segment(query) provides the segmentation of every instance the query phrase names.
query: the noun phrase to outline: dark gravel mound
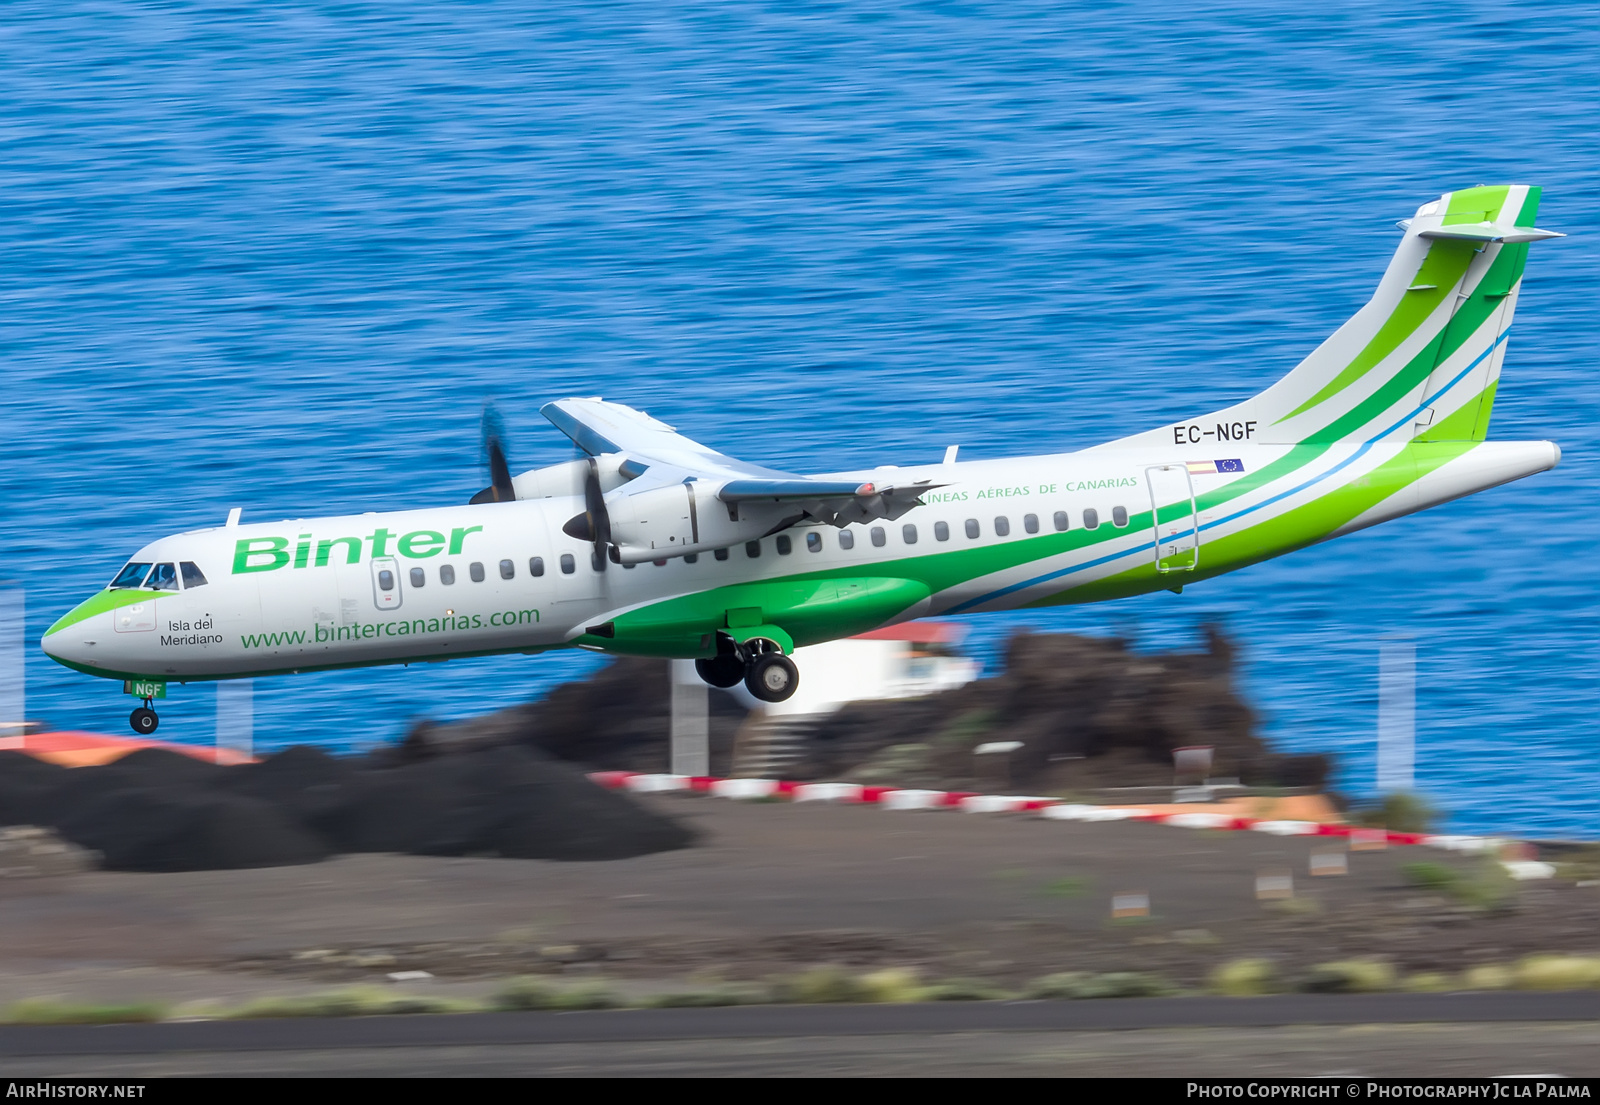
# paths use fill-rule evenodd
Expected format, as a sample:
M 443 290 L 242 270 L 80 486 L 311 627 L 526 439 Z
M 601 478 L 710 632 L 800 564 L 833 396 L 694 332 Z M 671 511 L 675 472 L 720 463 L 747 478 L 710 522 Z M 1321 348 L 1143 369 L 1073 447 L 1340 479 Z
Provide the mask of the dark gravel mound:
M 586 679 L 557 686 L 546 698 L 475 718 L 449 723 L 422 722 L 413 729 L 400 749 L 401 755 L 423 756 L 447 750 L 521 744 L 594 769 L 658 772 L 669 771 L 670 695 L 668 660 L 622 656 L 618 657 Z M 730 776 L 736 735 L 749 712 L 732 694 L 713 690 L 708 697 L 710 775 Z
M 342 810 L 352 796 L 352 786 L 364 761 L 336 757 L 311 746 L 294 746 L 257 763 L 219 770 L 217 785 L 231 793 L 255 798 L 281 808 L 310 830 L 330 840 L 338 850 L 351 850 L 340 845 L 343 838 L 337 832 Z
M 280 810 L 257 799 L 164 787 L 115 789 L 73 805 L 53 827 L 67 840 L 101 853 L 105 869 L 135 871 L 181 871 L 279 866 L 317 862 L 332 853 L 326 842 L 312 835 Z M 91 773 L 98 768 L 77 769 Z
M 496 747 L 419 758 L 388 755 L 346 760 L 298 746 L 254 765 L 220 767 L 179 754 L 144 749 L 106 766 L 64 769 L 18 754 L 0 754 L 0 824 L 37 824 L 51 827 L 67 840 L 102 854 L 104 867 L 123 870 L 172 871 L 274 866 L 315 862 L 337 852 L 365 851 L 582 860 L 621 858 L 688 846 L 693 836 L 680 825 L 590 781 L 579 771 L 529 748 Z
M 571 766 L 553 761 L 530 749 L 506 746 L 438 757 L 362 773 L 330 830 L 345 851 L 397 851 L 434 855 L 482 855 L 573 860 L 615 859 L 683 847 L 691 842 L 690 834 L 680 825 L 644 809 L 628 797 L 599 788 Z
M 70 769 L 41 760 L 20 752 L 0 751 L 0 825 L 45 824 L 54 795 L 64 781 Z
M 138 780 L 156 786 L 202 784 L 213 780 L 221 770 L 215 764 L 192 756 L 157 748 L 142 748 L 104 766 L 104 770 L 132 780 Z

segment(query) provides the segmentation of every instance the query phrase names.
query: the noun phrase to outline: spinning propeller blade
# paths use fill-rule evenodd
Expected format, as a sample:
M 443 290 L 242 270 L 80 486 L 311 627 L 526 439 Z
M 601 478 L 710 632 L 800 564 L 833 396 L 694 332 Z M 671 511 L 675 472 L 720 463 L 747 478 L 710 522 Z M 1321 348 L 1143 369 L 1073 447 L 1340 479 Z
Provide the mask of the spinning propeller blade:
M 511 502 L 517 500 L 504 447 L 504 427 L 497 410 L 492 403 L 485 403 L 481 424 L 482 455 L 490 476 L 490 486 L 473 496 L 469 501 L 473 505 L 496 502 Z
M 591 541 L 594 547 L 593 562 L 596 570 L 604 571 L 608 557 L 611 553 L 611 526 L 599 478 L 598 462 L 590 457 L 584 484 L 585 512 L 570 519 L 563 525 L 563 532 L 577 539 Z

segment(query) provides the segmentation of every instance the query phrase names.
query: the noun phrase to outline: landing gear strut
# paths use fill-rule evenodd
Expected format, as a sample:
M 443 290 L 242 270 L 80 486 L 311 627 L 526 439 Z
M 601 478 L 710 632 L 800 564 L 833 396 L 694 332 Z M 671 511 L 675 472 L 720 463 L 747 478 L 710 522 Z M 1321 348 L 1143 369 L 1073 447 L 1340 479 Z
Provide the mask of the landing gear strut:
M 150 706 L 151 699 L 146 698 L 144 706 L 133 710 L 129 718 L 130 724 L 134 731 L 141 736 L 147 736 L 156 731 L 159 724 L 159 719 L 156 713 Z

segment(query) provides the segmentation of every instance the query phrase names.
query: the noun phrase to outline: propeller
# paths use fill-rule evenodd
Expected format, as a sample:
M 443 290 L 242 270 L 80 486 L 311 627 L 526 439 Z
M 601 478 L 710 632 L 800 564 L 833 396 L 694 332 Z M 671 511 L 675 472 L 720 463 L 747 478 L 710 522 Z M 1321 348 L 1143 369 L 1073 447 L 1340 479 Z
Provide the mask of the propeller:
M 499 502 L 511 502 L 517 500 L 504 447 L 505 436 L 503 423 L 493 403 L 485 403 L 481 424 L 482 453 L 489 472 L 491 484 L 471 498 L 469 502 L 474 505 Z
M 611 547 L 611 525 L 599 478 L 599 466 L 594 458 L 590 457 L 584 483 L 585 512 L 568 520 L 562 527 L 564 533 L 576 539 L 591 541 L 594 547 L 593 562 L 596 569 L 604 572 L 608 556 L 616 554 Z

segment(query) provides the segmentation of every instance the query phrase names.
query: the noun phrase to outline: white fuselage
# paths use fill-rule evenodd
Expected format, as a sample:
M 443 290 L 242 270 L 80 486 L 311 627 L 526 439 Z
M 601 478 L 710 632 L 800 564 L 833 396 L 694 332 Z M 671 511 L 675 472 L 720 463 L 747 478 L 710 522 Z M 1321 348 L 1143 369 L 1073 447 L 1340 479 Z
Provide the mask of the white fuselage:
M 852 473 L 861 479 L 932 480 L 942 485 L 902 518 L 847 526 L 800 526 L 714 554 L 595 569 L 592 545 L 564 534 L 562 524 L 584 509 L 581 498 L 567 497 L 227 526 L 164 537 L 138 551 L 134 562 L 196 564 L 207 582 L 177 590 L 120 595 L 123 603 L 46 637 L 47 652 L 84 670 L 177 681 L 540 650 L 566 646 L 597 621 L 662 600 L 730 585 L 822 572 L 885 576 L 908 573 L 894 563 L 997 546 L 1095 523 L 1103 538 L 1088 548 L 972 570 L 943 576 L 928 600 L 890 620 L 942 613 L 1015 608 L 1150 561 L 1189 521 L 1168 524 L 1160 538 L 1150 527 L 1152 467 L 1226 452 L 1244 471 L 1192 475 L 1203 559 L 1206 543 L 1245 530 L 1397 456 L 1404 443 L 1334 446 L 1287 485 L 1271 482 L 1216 509 L 1205 508 L 1205 496 L 1281 458 L 1288 446 L 1242 445 L 1085 452 Z M 1342 533 L 1551 466 L 1559 453 L 1546 443 L 1489 443 L 1437 473 L 1430 481 L 1411 484 L 1341 529 Z M 1177 574 L 1143 589 L 1183 582 Z

